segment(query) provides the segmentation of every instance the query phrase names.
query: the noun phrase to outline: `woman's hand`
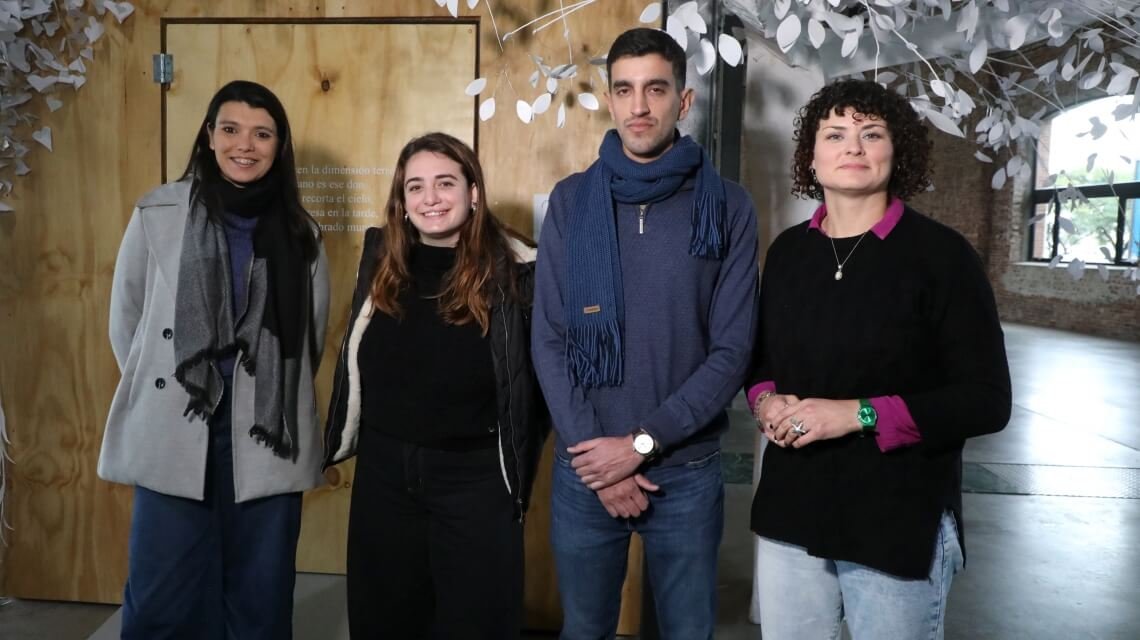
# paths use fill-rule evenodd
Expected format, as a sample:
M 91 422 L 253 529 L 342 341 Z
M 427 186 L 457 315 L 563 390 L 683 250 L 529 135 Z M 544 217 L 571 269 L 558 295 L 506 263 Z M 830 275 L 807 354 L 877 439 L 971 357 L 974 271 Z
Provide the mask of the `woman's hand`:
M 837 438 L 860 431 L 862 427 L 858 420 L 859 400 L 833 400 L 816 398 L 800 399 L 794 395 L 782 396 L 786 401 L 785 405 L 777 407 L 775 413 L 770 416 L 770 428 L 764 430 L 769 439 L 779 446 L 800 448 L 816 441 Z
M 753 407 L 753 415 L 757 423 L 757 427 L 770 439 L 777 422 L 776 418 L 790 402 L 799 400 L 793 395 L 785 395 L 768 392 L 760 395 Z

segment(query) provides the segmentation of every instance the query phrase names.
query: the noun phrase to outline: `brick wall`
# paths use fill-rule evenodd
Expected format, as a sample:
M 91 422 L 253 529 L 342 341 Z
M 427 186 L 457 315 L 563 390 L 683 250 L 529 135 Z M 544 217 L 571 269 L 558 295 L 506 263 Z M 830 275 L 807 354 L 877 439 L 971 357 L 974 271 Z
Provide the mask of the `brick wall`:
M 963 233 L 979 251 L 986 265 L 1003 320 L 1140 342 L 1140 282 L 1130 281 L 1128 269 L 1110 268 L 1108 282 L 1103 281 L 1095 268 L 1088 268 L 1080 280 L 1074 281 L 1064 266 L 1050 270 L 1047 265 L 1026 262 L 1026 221 L 1032 187 L 1027 181 L 1009 180 L 1002 190 L 994 191 L 990 185 L 993 172 L 1010 157 L 1008 150 L 997 158 L 995 164 L 982 163 L 974 158 L 973 125 L 985 114 L 976 114 L 964 129 L 970 138 L 963 140 L 932 129 L 935 144 L 934 161 L 934 190 L 913 199 L 911 203 L 915 208 Z M 1081 91 L 1074 87 L 1057 92 L 1066 99 L 1066 106 L 1103 96 L 1103 91 Z M 1025 52 L 1036 65 L 1057 55 L 1055 48 L 1038 47 Z M 1028 162 L 1034 161 L 1033 145 L 1024 143 L 1015 150 Z M 1040 109 L 1040 102 L 1027 101 L 1022 111 L 1026 117 Z

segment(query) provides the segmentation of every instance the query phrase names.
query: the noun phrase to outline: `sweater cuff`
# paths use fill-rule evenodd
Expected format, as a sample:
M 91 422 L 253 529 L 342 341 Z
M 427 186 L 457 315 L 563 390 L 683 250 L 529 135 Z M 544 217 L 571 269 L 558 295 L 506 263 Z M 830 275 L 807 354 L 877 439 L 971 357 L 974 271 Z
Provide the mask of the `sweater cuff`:
M 774 381 L 766 380 L 767 381 L 762 381 L 750 387 L 746 393 L 749 409 L 751 412 L 754 407 L 755 400 L 760 394 L 766 391 L 776 392 L 776 386 Z
M 922 437 L 906 404 L 898 395 L 871 398 L 870 402 L 878 416 L 876 427 L 876 442 L 881 452 L 885 453 L 898 448 L 915 445 L 922 441 Z

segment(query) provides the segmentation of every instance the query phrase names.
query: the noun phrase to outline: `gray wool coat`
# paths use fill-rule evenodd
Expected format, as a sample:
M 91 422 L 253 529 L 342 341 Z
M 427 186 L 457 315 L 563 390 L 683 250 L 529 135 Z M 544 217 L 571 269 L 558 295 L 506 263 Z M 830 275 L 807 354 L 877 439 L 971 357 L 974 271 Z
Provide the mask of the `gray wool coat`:
M 176 291 L 183 233 L 189 209 L 189 181 L 166 184 L 148 193 L 138 202 L 122 240 L 114 272 L 110 308 L 110 342 L 122 376 L 111 404 L 98 465 L 98 476 L 108 481 L 141 486 L 163 494 L 203 500 L 209 429 L 201 419 L 183 415 L 190 397 L 172 375 L 176 367 L 173 338 Z M 327 259 L 322 246 L 318 260 L 310 267 L 312 311 L 303 352 L 297 416 L 299 452 L 296 462 L 279 457 L 249 436 L 254 414 L 254 379 L 240 366 L 234 368 L 232 403 L 234 488 L 236 502 L 313 488 L 322 483 L 321 466 L 324 454 L 312 381 L 323 350 L 328 311 L 329 283 Z

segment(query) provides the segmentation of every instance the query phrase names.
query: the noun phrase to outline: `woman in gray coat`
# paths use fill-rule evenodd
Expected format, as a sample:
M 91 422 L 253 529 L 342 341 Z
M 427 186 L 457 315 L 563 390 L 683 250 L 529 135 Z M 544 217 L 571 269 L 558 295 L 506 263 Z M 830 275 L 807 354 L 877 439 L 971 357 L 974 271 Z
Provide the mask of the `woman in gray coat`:
M 122 376 L 110 409 L 98 470 L 101 478 L 135 486 L 121 638 L 283 639 L 291 637 L 292 599 L 302 491 L 320 485 L 322 453 L 313 385 L 326 327 L 328 295 L 327 265 L 317 227 L 300 203 L 289 123 L 280 101 L 265 86 L 236 80 L 222 87 L 211 100 L 182 179 L 151 191 L 139 201 L 126 230 L 115 267 L 111 297 L 110 338 Z

